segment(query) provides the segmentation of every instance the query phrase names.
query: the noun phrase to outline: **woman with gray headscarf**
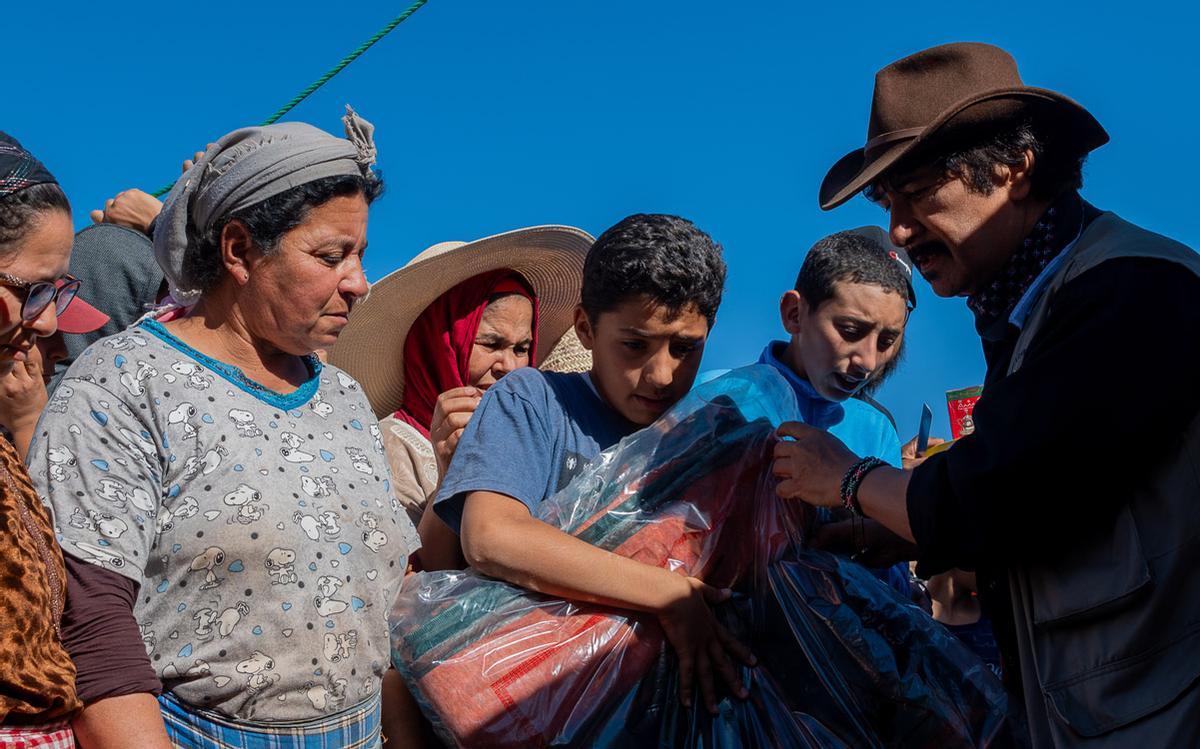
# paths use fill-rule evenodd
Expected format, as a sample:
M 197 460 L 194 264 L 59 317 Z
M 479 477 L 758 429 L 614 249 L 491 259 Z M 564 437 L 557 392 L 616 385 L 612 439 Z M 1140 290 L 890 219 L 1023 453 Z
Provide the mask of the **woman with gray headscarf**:
M 355 303 L 369 291 L 362 267 L 369 205 L 381 192 L 370 125 L 348 111 L 345 140 L 299 122 L 242 129 L 222 137 L 175 183 L 157 223 L 154 249 L 178 307 L 94 344 L 71 366 L 48 408 L 29 458 L 38 488 L 54 510 L 73 585 L 64 622 L 64 640 L 78 668 L 78 689 L 85 706 L 74 727 L 85 746 L 377 746 L 379 739 L 381 681 L 390 663 L 386 615 L 416 543 L 415 530 L 392 493 L 377 423 L 357 381 L 312 354 L 333 345 Z

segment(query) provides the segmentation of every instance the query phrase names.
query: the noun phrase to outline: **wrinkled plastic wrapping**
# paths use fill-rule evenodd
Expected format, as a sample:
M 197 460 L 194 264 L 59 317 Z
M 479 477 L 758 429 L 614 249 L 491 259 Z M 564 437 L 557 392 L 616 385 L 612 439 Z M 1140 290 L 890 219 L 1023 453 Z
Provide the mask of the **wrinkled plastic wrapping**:
M 938 624 L 859 565 L 804 546 L 814 516 L 803 503 L 778 500 L 770 473 L 770 453 L 778 423 L 799 419 L 788 384 L 770 368 L 748 366 L 697 388 L 660 420 L 609 449 L 541 508 L 537 517 L 596 546 L 734 590 L 734 599 L 715 608 L 717 617 L 759 656 L 759 667 L 741 669 L 750 699 L 724 698 L 716 715 L 679 705 L 675 657 L 654 617 L 539 595 L 470 571 L 421 573 L 407 579 L 391 615 L 393 661 L 442 739 L 461 747 L 597 746 L 602 747 L 751 747 L 986 746 L 1008 735 L 1004 690 L 982 663 Z

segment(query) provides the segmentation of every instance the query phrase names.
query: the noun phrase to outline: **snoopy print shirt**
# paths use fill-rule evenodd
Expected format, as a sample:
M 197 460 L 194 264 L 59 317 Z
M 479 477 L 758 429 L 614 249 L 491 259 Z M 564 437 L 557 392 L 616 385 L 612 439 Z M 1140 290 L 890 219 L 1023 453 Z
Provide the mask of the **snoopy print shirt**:
M 389 663 L 387 614 L 417 543 L 415 529 L 392 492 L 378 425 L 359 384 L 343 372 L 309 358 L 311 378 L 292 394 L 280 395 L 249 381 L 241 372 L 192 350 L 152 320 L 94 343 L 68 371 L 39 424 L 28 460 L 36 488 L 52 509 L 63 552 L 131 578 L 140 585 L 134 614 L 162 686 L 188 705 L 249 724 L 315 720 L 373 698 Z

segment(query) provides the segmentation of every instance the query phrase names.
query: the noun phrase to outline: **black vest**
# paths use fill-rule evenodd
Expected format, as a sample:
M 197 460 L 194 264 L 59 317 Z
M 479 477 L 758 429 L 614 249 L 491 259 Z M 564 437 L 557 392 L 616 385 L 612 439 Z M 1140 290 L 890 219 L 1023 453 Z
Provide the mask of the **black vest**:
M 1200 573 L 1200 415 L 1181 434 L 1162 440 L 1161 459 L 1121 506 L 1112 525 L 1063 540 L 1063 551 L 1054 559 L 1011 568 L 1010 587 L 1030 729 L 1035 746 L 1131 746 L 1143 748 L 1200 744 Z M 1090 223 L 1031 310 L 1010 358 L 1009 375 L 1019 369 L 1030 343 L 1045 320 L 1058 289 L 1087 270 L 1111 259 L 1137 257 L 1164 259 L 1180 264 L 1179 272 L 1200 274 L 1200 256 L 1184 245 L 1136 227 L 1107 212 Z M 1078 470 L 1120 470 L 1120 460 L 1097 455 L 1094 463 Z M 1118 443 L 1120 425 L 1114 424 L 1114 445 Z

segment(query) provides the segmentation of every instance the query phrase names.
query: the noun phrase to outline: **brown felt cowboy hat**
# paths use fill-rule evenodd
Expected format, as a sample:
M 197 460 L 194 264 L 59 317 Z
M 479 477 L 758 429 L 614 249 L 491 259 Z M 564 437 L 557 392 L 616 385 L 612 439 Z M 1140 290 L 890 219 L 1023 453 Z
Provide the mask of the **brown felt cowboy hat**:
M 594 240 L 587 232 L 570 226 L 549 225 L 520 229 L 468 242 L 443 242 L 427 248 L 405 265 L 372 285 L 369 296 L 356 305 L 328 360 L 359 380 L 375 413 L 381 418 L 401 408 L 404 391 L 404 342 L 415 320 L 435 299 L 464 280 L 489 271 L 509 269 L 522 275 L 532 287 L 539 302 L 538 347 L 534 358 L 541 369 L 561 341 L 566 352 L 572 344 L 574 311 L 579 302 L 584 260 Z
M 866 145 L 841 158 L 827 174 L 820 188 L 819 200 L 821 208 L 828 211 L 844 202 L 872 183 L 901 158 L 953 132 L 1018 116 L 1027 111 L 1052 112 L 1067 141 L 1088 152 L 1108 142 L 1108 135 L 1095 118 L 1077 102 L 1054 91 L 1023 85 L 1014 58 L 999 47 L 980 43 L 953 43 L 926 49 L 884 67 L 876 75 Z

